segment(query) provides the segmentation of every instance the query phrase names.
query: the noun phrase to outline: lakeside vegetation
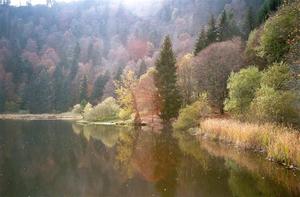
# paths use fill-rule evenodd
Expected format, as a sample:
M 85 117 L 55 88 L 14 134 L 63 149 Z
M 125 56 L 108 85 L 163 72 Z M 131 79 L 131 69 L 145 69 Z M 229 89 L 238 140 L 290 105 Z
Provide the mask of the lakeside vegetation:
M 205 137 L 222 142 L 228 143 L 238 147 L 266 153 L 268 158 L 278 162 L 284 164 L 288 167 L 293 168 L 293 165 L 300 166 L 300 151 L 299 153 L 300 144 L 299 142 L 300 138 L 299 131 L 294 129 L 269 123 L 258 124 L 241 122 L 236 120 L 230 119 L 220 119 L 216 118 L 214 119 L 207 119 L 200 122 L 200 127 L 197 132 L 200 136 Z

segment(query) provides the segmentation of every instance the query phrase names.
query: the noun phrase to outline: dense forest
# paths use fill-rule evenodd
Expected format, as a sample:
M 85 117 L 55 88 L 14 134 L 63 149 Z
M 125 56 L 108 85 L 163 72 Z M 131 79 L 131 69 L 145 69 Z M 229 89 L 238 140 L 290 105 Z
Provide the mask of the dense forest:
M 69 3 L 56 3 L 52 1 L 47 1 L 47 5 L 32 6 L 29 2 L 26 6 L 10 6 L 8 1 L 2 1 L 0 8 L 0 108 L 0 112 L 9 112 L 28 111 L 32 113 L 59 112 L 67 111 L 75 104 L 85 100 L 95 104 L 110 96 L 115 96 L 114 80 L 120 79 L 123 70 L 130 69 L 139 77 L 146 72 L 147 68 L 154 66 L 162 42 L 165 35 L 170 35 L 177 59 L 193 50 L 199 32 L 203 29 L 211 28 L 206 24 L 213 25 L 229 25 L 224 34 L 217 37 L 215 29 L 210 29 L 215 33 L 208 35 L 209 41 L 202 46 L 198 43 L 195 52 L 206 46 L 209 42 L 229 40 L 235 35 L 246 39 L 249 32 L 266 15 L 263 0 L 248 1 L 242 0 L 216 0 L 212 1 L 204 0 L 178 0 L 174 1 L 164 0 L 156 10 L 150 7 L 147 16 L 141 16 L 123 5 L 119 1 L 99 0 L 87 0 Z M 259 20 L 255 18 L 259 9 L 262 16 Z M 249 20 L 249 24 L 245 24 L 244 20 Z

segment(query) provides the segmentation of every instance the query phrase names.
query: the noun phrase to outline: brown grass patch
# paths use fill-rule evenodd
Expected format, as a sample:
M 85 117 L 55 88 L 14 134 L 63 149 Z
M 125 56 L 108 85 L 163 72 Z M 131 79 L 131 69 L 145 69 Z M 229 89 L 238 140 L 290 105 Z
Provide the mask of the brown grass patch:
M 300 138 L 299 131 L 291 128 L 286 127 L 268 123 L 263 124 L 245 123 L 236 120 L 230 119 L 219 119 L 216 118 L 212 119 L 208 119 L 201 121 L 200 126 L 199 134 L 203 135 L 207 137 L 233 144 L 236 146 L 248 149 L 252 149 L 266 152 L 268 157 L 286 165 L 293 165 L 300 166 Z

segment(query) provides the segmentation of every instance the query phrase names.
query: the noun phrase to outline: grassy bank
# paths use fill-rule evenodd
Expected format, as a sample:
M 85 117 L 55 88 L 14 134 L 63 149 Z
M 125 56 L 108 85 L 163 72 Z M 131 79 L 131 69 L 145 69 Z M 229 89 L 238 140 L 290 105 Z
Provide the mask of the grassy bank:
M 267 123 L 263 124 L 245 123 L 230 119 L 208 119 L 201 121 L 200 126 L 198 133 L 199 135 L 227 143 L 233 144 L 238 147 L 264 152 L 267 154 L 268 158 L 281 163 L 290 167 L 300 166 L 300 136 L 299 131 L 289 128 L 272 124 Z

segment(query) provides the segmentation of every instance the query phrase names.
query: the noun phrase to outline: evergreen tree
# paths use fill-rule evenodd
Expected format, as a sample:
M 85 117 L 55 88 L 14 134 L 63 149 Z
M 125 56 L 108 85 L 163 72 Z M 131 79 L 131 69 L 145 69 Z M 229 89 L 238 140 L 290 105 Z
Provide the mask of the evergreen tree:
M 194 50 L 194 54 L 195 56 L 202 50 L 206 47 L 207 47 L 207 36 L 204 28 L 202 28 L 202 29 L 197 40 L 196 45 Z
M 243 27 L 244 35 L 245 39 L 247 39 L 250 33 L 255 27 L 255 20 L 253 11 L 252 7 L 249 7 L 246 14 L 244 23 Z
M 53 107 L 53 86 L 48 73 L 46 69 L 42 69 L 37 75 L 33 75 L 31 82 L 28 87 L 26 98 L 28 107 L 31 113 L 47 113 L 52 111 Z
M 144 60 L 140 63 L 139 68 L 139 69 L 137 73 L 137 78 L 139 78 L 144 74 L 147 72 L 147 65 Z
M 260 24 L 264 22 L 269 16 L 271 12 L 277 11 L 278 7 L 285 1 L 282 0 L 265 0 L 264 4 L 261 7 L 258 14 L 258 21 Z
M 80 100 L 81 101 L 86 100 L 87 102 L 88 96 L 87 90 L 88 86 L 87 76 L 85 74 L 84 77 L 81 79 L 79 92 Z
M 92 97 L 93 100 L 101 100 L 101 99 L 103 95 L 103 91 L 107 82 L 108 82 L 109 78 L 109 73 L 105 73 L 104 75 L 100 75 L 99 78 L 98 76 L 94 84 L 94 87 Z
M 214 15 L 211 15 L 211 17 L 208 23 L 207 36 L 208 45 L 216 41 L 217 39 L 217 32 L 216 21 Z
M 65 95 L 69 95 L 70 91 L 69 86 L 69 82 L 68 84 L 69 79 L 67 78 L 65 79 L 63 74 L 62 72 L 62 68 L 61 66 L 57 66 L 53 76 L 53 80 L 54 96 L 54 108 L 57 112 L 58 111 L 62 112 L 67 110 L 70 104 L 70 97 Z
M 161 118 L 166 121 L 168 121 L 172 118 L 176 117 L 180 108 L 181 104 L 181 99 L 179 91 L 176 84 L 177 79 L 176 72 L 176 59 L 174 53 L 172 49 L 172 45 L 171 40 L 169 36 L 167 36 L 164 41 L 159 57 L 156 61 L 155 65 L 157 70 L 155 83 L 159 93 L 160 98 L 160 102 Z
M 224 41 L 228 39 L 232 36 L 231 34 L 229 20 L 228 16 L 225 10 L 224 10 L 221 15 L 220 21 L 217 30 L 218 28 L 218 36 L 217 40 L 220 41 Z
M 5 97 L 5 93 L 4 88 L 2 84 L 2 81 L 0 84 L 0 112 L 3 112 L 4 111 L 5 101 L 6 101 Z
M 120 81 L 122 73 L 123 73 L 123 67 L 121 66 L 120 65 L 114 77 L 115 82 L 116 81 Z
M 73 58 L 72 65 L 70 73 L 70 79 L 73 80 L 77 74 L 78 69 L 78 65 L 80 56 L 80 51 L 81 51 L 79 43 L 77 42 L 75 47 L 74 52 Z

